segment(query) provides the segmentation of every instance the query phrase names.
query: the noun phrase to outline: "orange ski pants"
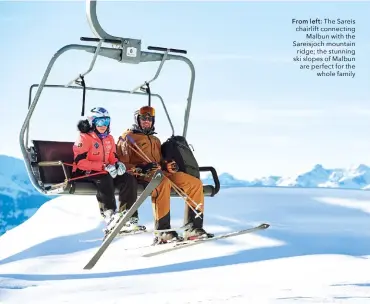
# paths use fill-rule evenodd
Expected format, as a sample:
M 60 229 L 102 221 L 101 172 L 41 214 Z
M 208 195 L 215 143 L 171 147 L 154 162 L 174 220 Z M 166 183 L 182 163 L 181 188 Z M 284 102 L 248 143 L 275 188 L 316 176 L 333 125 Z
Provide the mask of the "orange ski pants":
M 152 200 L 153 213 L 155 221 L 155 229 L 171 229 L 170 220 L 170 207 L 171 181 L 186 193 L 192 200 L 198 204 L 203 204 L 199 206 L 197 211 L 203 213 L 204 209 L 204 201 L 203 184 L 201 180 L 183 172 L 177 172 L 172 174 L 165 172 L 165 176 L 157 188 L 154 189 L 151 196 Z M 188 204 L 190 204 L 195 210 L 195 206 L 196 207 L 192 201 L 187 200 Z

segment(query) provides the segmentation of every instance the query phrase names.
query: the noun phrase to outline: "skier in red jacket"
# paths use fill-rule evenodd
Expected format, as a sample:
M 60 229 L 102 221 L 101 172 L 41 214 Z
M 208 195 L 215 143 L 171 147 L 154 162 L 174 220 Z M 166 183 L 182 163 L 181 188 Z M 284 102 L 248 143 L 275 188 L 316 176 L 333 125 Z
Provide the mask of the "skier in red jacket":
M 79 137 L 73 146 L 74 160 L 72 172 L 74 176 L 88 175 L 93 173 L 102 172 L 102 174 L 91 176 L 86 176 L 86 180 L 93 182 L 97 188 L 97 193 L 96 197 L 99 203 L 101 213 L 107 225 L 104 232 L 108 232 L 115 224 L 118 220 L 120 213 L 131 208 L 137 197 L 137 181 L 134 176 L 126 172 L 126 166 L 116 158 L 116 146 L 114 138 L 110 133 L 110 116 L 108 111 L 101 107 L 96 107 L 91 110 L 90 116 L 85 120 L 80 120 L 77 126 L 80 132 Z M 136 211 L 123 229 L 131 230 L 138 227 L 138 214 Z M 115 188 L 119 189 L 119 212 L 116 212 Z

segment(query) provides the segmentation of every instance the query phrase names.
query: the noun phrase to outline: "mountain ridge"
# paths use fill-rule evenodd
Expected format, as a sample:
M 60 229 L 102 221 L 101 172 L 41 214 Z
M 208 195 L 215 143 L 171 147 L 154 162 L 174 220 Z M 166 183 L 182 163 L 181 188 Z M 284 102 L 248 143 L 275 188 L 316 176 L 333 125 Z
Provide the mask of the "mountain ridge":
M 349 168 L 334 168 L 330 169 L 326 168 L 321 164 L 316 164 L 311 170 L 292 176 L 275 176 L 277 175 L 266 176 L 249 180 L 238 179 L 229 173 L 225 172 L 219 174 L 220 186 L 225 188 L 236 187 L 262 187 L 266 186 L 271 187 L 293 187 L 316 188 L 329 188 L 352 189 L 365 190 L 370 189 L 370 167 L 364 164 L 360 164 Z M 201 180 L 204 182 L 213 184 L 211 173 Z
M 44 203 L 53 198 L 54 197 L 48 197 L 38 192 L 33 186 L 30 180 L 24 164 L 23 160 L 10 156 L 4 155 L 0 155 L 0 235 L 6 231 L 22 223 L 32 216 Z

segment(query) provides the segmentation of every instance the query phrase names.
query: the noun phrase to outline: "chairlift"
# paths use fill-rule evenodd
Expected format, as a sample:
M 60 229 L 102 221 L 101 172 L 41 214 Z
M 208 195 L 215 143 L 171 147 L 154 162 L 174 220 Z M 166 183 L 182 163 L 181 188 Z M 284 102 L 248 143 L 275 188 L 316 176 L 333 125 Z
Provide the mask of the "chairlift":
M 159 94 L 151 93 L 150 84 L 157 79 L 166 60 L 179 60 L 185 62 L 191 70 L 191 78 L 184 118 L 184 124 L 182 136 L 186 138 L 195 78 L 195 70 L 191 61 L 186 56 L 176 54 L 187 54 L 187 51 L 178 49 L 149 46 L 147 51 L 141 51 L 141 40 L 111 36 L 102 29 L 96 16 L 96 0 L 86 0 L 86 13 L 90 27 L 97 38 L 81 37 L 80 41 L 91 42 L 98 42 L 97 46 L 77 44 L 69 44 L 58 50 L 51 59 L 40 83 L 31 85 L 29 92 L 28 111 L 21 129 L 19 137 L 20 146 L 28 174 L 35 189 L 46 195 L 96 195 L 96 189 L 94 184 L 83 179 L 71 179 L 73 156 L 72 149 L 74 142 L 55 141 L 36 139 L 29 140 L 29 127 L 32 116 L 44 87 L 53 88 L 60 88 L 76 90 L 82 90 L 82 105 L 81 116 L 84 116 L 86 91 L 97 91 L 140 95 L 147 96 L 149 106 L 153 97 L 158 98 L 162 105 L 172 130 L 172 137 L 176 134 L 163 99 Z M 121 63 L 136 64 L 147 62 L 161 62 L 154 77 L 135 88 L 130 90 L 121 90 L 86 86 L 85 77 L 94 67 L 98 55 L 115 60 Z M 65 85 L 45 84 L 56 60 L 68 50 L 80 50 L 95 54 L 87 71 L 80 74 L 71 81 Z M 199 167 L 199 172 L 211 172 L 214 181 L 214 185 L 203 184 L 203 191 L 205 196 L 214 196 L 219 192 L 220 186 L 216 170 L 210 166 Z M 138 196 L 144 191 L 145 185 L 139 185 Z M 179 194 L 172 189 L 171 196 L 178 198 Z M 114 47 L 104 47 L 103 43 L 110 44 Z M 33 90 L 38 89 L 32 101 Z

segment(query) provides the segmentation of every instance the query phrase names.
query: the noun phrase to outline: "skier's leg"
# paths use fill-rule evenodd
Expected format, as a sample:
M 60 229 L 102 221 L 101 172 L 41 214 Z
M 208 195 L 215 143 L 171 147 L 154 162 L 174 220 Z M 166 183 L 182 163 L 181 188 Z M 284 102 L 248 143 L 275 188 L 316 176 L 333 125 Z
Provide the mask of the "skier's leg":
M 181 172 L 177 172 L 169 176 L 169 177 L 173 183 L 183 190 L 190 198 L 198 204 L 202 204 L 198 208 L 198 212 L 204 212 L 204 202 L 203 185 L 201 180 L 188 174 Z M 195 213 L 188 207 L 190 209 L 188 213 L 189 217 L 187 222 L 192 222 L 195 228 L 203 228 L 203 213 L 201 218 L 195 218 Z M 195 208 L 194 203 L 187 199 L 187 203 L 191 205 Z
M 166 178 L 164 178 L 159 185 L 152 193 L 152 203 L 153 213 L 155 221 L 155 229 L 161 230 L 162 229 L 171 229 L 170 220 L 170 198 L 171 186 L 169 180 Z
M 213 234 L 205 233 L 207 232 L 203 229 L 204 211 L 204 201 L 203 184 L 201 180 L 188 174 L 181 172 L 177 172 L 169 176 L 169 177 L 173 183 L 183 190 L 194 202 L 201 205 L 198 207 L 197 212 L 201 212 L 201 216 L 197 217 L 193 210 L 188 206 L 188 217 L 186 222 L 191 225 L 189 229 L 185 230 L 184 235 L 184 239 L 206 235 L 209 237 L 213 237 Z M 187 203 L 193 206 L 194 210 L 196 207 L 192 201 L 188 200 L 187 199 Z
M 97 195 L 96 195 L 101 213 L 107 225 L 107 227 L 113 223 L 116 219 L 114 215 L 116 210 L 116 202 L 114 192 L 115 191 L 113 178 L 108 174 L 103 175 L 94 177 L 89 179 L 96 185 L 97 189 Z
M 102 217 L 104 217 L 104 203 L 103 205 L 99 190 L 97 189 L 96 199 L 97 199 L 99 207 L 99 210 Z
M 155 222 L 155 230 L 169 229 L 171 228 L 170 207 L 171 183 L 167 178 L 164 178 L 160 184 L 152 193 L 152 205 Z M 158 233 L 154 240 L 154 244 L 166 243 L 167 241 L 174 240 L 181 240 L 176 231 L 165 231 L 167 232 Z
M 121 213 L 131 208 L 136 201 L 137 197 L 138 182 L 135 177 L 127 173 L 121 176 L 117 176 L 114 180 L 115 185 L 119 190 L 119 203 L 120 201 L 119 210 Z M 122 228 L 120 232 L 124 233 L 125 232 L 130 232 L 140 230 L 146 230 L 146 227 L 142 225 L 139 225 L 138 220 L 139 220 L 138 215 L 138 210 L 136 210 L 127 222 Z
M 137 198 L 137 194 L 138 184 L 136 178 L 130 174 L 126 173 L 124 175 L 118 176 L 114 179 L 114 183 L 115 187 L 119 190 L 119 203 L 120 201 L 119 211 L 122 212 L 128 209 L 130 209 L 135 202 Z M 138 212 L 136 211 L 133 216 L 139 217 L 138 216 Z
M 116 203 L 114 193 L 115 189 L 114 188 L 114 182 L 112 177 L 108 174 L 105 174 L 99 177 L 89 178 L 93 181 L 97 188 L 97 193 L 96 197 L 103 212 L 108 211 L 106 210 L 111 210 L 115 211 L 116 209 Z

